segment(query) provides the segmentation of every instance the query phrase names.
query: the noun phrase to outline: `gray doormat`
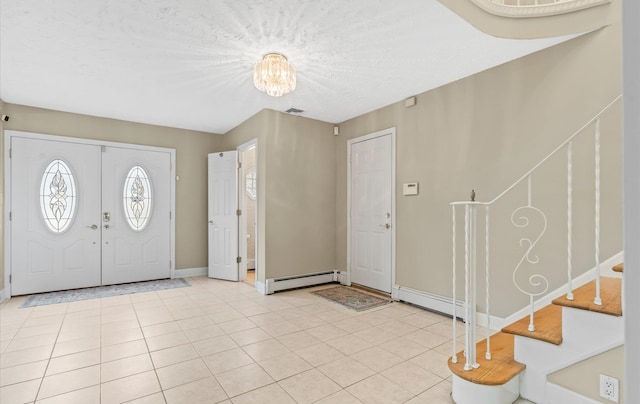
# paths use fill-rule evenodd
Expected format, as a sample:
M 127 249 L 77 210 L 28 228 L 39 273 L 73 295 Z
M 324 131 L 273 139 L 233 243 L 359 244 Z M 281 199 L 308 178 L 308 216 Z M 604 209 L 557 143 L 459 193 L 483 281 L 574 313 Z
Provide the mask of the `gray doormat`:
M 359 291 L 345 286 L 339 286 L 315 291 L 310 293 L 312 293 L 356 311 L 362 311 L 383 305 L 389 304 L 392 300 L 382 298 L 365 293 Z
M 180 278 L 176 279 L 169 279 L 149 281 L 125 284 L 104 286 L 53 292 L 30 295 L 22 304 L 20 308 L 32 307 L 37 306 L 78 301 L 138 293 L 178 288 L 191 286 L 186 280 Z

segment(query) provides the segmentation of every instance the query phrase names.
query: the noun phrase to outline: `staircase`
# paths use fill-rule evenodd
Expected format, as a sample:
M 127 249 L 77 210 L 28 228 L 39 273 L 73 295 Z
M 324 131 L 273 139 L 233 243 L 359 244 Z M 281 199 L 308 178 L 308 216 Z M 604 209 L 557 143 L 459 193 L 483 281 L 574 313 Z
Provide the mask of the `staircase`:
M 553 402 L 553 395 L 547 387 L 547 375 L 582 360 L 623 344 L 623 330 L 621 288 L 621 278 L 600 277 L 603 303 L 600 307 L 592 303 L 596 284 L 595 280 L 574 290 L 574 300 L 567 300 L 565 296 L 554 299 L 553 303 L 534 312 L 536 331 L 529 331 L 529 315 L 505 327 L 490 338 L 491 360 L 485 360 L 487 339 L 478 342 L 476 348 L 480 356 L 478 360 L 479 368 L 465 372 L 463 363 L 453 363 L 449 360 L 449 367 L 453 374 L 453 400 L 459 404 L 469 403 L 480 404 L 512 403 L 520 396 L 536 403 L 550 403 L 566 404 L 565 397 Z M 457 356 L 464 357 L 464 351 L 460 351 Z
M 451 202 L 452 216 L 453 338 L 453 353 L 447 364 L 452 372 L 452 398 L 456 404 L 509 404 L 522 397 L 539 404 L 568 404 L 568 396 L 560 394 L 546 381 L 549 374 L 624 344 L 622 281 L 623 264 L 614 265 L 608 277 L 601 274 L 601 144 L 600 121 L 603 114 L 621 98 L 617 97 L 544 159 L 507 189 L 490 202 L 476 202 L 474 190 L 470 201 Z M 516 288 L 529 298 L 528 315 L 502 328 L 499 332 L 479 341 L 476 335 L 481 294 L 484 293 L 484 324 L 490 331 L 492 318 L 490 311 L 492 269 L 490 265 L 492 243 L 495 238 L 491 217 L 498 210 L 499 220 L 503 220 L 502 206 L 495 204 L 514 189 L 516 195 L 526 194 L 526 204 L 511 211 L 511 222 L 517 229 L 517 243 L 505 244 L 505 235 L 500 234 L 499 251 L 522 251 L 511 278 Z M 567 225 L 553 226 L 555 236 L 566 239 L 566 286 L 550 292 L 550 275 L 534 273 L 541 261 L 538 244 L 548 230 L 547 215 L 532 202 L 549 206 L 549 201 L 533 197 L 533 177 L 548 160 L 566 157 L 566 201 L 550 201 L 566 205 Z M 593 133 L 595 195 L 592 201 L 596 216 L 575 218 L 581 226 L 588 220 L 593 224 L 593 251 L 595 263 L 594 269 L 576 277 L 574 273 L 574 239 L 583 238 L 574 236 L 574 161 L 574 140 L 584 133 Z M 464 248 L 464 313 L 456 313 L 458 284 L 457 264 L 462 244 Z M 465 320 L 465 349 L 457 353 L 455 325 L 458 315 Z M 460 208 L 464 208 L 464 240 L 459 243 L 456 223 Z M 478 291 L 478 260 L 484 264 L 484 290 Z M 584 203 L 585 190 L 583 186 L 575 191 Z M 481 232 L 484 249 L 476 248 Z M 504 273 L 498 279 L 502 290 L 505 286 Z M 478 226 L 478 210 L 484 208 L 480 219 L 484 226 Z M 558 234 L 564 226 L 567 235 Z M 582 243 L 580 250 L 590 249 Z M 504 260 L 498 266 L 504 267 Z

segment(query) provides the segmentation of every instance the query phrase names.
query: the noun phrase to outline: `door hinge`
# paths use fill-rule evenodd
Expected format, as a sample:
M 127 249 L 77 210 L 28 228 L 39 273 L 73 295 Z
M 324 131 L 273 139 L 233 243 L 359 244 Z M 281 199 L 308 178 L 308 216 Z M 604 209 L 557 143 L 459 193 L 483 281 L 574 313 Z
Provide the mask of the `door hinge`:
M 238 169 L 242 168 L 242 162 L 238 162 L 238 166 L 237 167 Z
M 13 220 L 12 219 L 12 212 L 9 212 L 9 221 Z
M 169 215 L 170 221 L 172 218 L 172 213 L 170 210 Z
M 242 258 L 241 257 L 237 257 L 236 261 L 237 263 L 241 263 L 242 262 Z
M 12 158 L 12 148 L 10 148 L 9 151 L 9 158 Z
M 172 267 L 172 260 L 170 260 L 169 263 L 169 269 L 173 268 Z
M 236 213 L 237 216 L 241 216 L 242 211 L 240 210 L 242 209 L 238 209 L 237 208 Z
M 9 277 L 9 283 L 12 283 L 12 274 L 10 274 Z
M 102 145 L 101 147 L 101 151 L 102 153 L 106 152 L 106 146 Z

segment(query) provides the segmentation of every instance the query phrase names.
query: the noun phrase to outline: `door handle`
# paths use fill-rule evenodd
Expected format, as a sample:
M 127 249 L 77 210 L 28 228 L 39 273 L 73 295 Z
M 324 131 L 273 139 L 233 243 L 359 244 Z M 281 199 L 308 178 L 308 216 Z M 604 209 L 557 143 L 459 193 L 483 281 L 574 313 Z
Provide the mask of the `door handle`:
M 109 224 L 105 224 L 104 227 L 105 229 L 109 229 L 111 226 Z
M 91 230 L 95 230 L 99 227 L 95 224 L 94 224 L 90 226 L 85 226 L 88 228 L 93 229 Z
M 379 227 L 383 227 L 387 229 L 388 229 L 392 226 L 388 223 L 387 223 L 383 225 L 379 225 Z
M 213 221 L 212 220 L 208 220 L 208 222 L 209 224 L 213 224 Z

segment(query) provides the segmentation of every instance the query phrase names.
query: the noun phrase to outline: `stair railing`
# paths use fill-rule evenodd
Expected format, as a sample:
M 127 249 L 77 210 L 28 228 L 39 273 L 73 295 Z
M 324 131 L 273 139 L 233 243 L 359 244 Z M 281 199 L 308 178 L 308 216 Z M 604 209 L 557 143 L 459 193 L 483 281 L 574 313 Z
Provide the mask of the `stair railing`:
M 543 223 L 536 237 L 523 237 L 519 239 L 519 245 L 525 249 L 513 272 L 512 281 L 518 290 L 529 297 L 529 331 L 535 332 L 534 311 L 534 301 L 536 297 L 546 294 L 549 288 L 549 281 L 544 275 L 538 274 L 531 275 L 528 279 L 528 285 L 538 291 L 528 291 L 519 284 L 516 278 L 519 270 L 525 262 L 534 265 L 541 260 L 532 252 L 547 230 L 547 219 L 545 213 L 532 204 L 532 174 L 548 160 L 566 148 L 567 164 L 567 300 L 573 300 L 572 272 L 573 268 L 572 246 L 573 234 L 573 140 L 590 126 L 594 125 L 595 163 L 595 227 L 595 273 L 596 289 L 593 304 L 602 305 L 600 290 L 600 158 L 600 121 L 602 114 L 620 100 L 622 96 L 618 96 L 560 145 L 530 170 L 496 197 L 488 202 L 475 202 L 475 191 L 472 190 L 471 201 L 451 202 L 452 214 L 452 226 L 453 330 L 453 348 L 452 363 L 458 363 L 456 339 L 456 285 L 457 269 L 456 256 L 457 252 L 456 215 L 459 207 L 464 207 L 464 272 L 465 278 L 464 289 L 465 349 L 465 363 L 464 370 L 471 370 L 479 367 L 476 350 L 477 316 L 477 251 L 476 247 L 478 235 L 477 224 L 477 209 L 484 206 L 485 220 L 485 261 L 484 265 L 485 275 L 485 312 L 487 321 L 486 350 L 485 359 L 491 360 L 490 336 L 491 332 L 490 313 L 490 268 L 489 263 L 490 233 L 489 229 L 490 215 L 490 207 L 519 185 L 527 182 L 527 204 L 516 208 L 511 215 L 511 222 L 515 227 L 524 228 L 529 226 L 532 218 L 536 216 Z

